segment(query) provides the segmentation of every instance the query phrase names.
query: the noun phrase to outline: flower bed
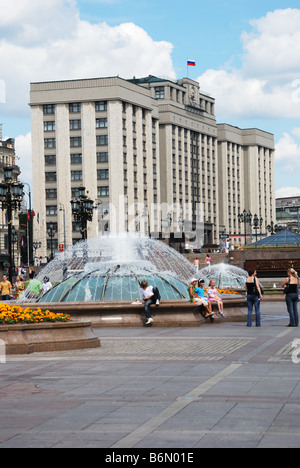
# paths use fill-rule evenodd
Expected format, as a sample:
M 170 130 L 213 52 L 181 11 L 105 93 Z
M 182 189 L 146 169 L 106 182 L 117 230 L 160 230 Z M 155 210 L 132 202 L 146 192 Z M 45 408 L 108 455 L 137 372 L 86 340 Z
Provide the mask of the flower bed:
M 18 306 L 11 306 L 7 304 L 0 303 L 0 325 L 25 324 L 31 324 L 47 322 L 66 322 L 70 320 L 70 315 L 59 313 L 54 313 L 47 310 L 45 311 L 40 309 L 34 310 L 28 307 L 24 309 Z

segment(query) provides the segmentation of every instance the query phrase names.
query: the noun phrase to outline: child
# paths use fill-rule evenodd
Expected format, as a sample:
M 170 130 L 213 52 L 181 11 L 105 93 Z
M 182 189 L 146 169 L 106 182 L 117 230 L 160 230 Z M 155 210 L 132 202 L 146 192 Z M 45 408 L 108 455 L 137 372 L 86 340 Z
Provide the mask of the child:
M 152 324 L 153 320 L 151 316 L 150 309 L 151 305 L 156 304 L 157 308 L 160 304 L 160 298 L 161 300 L 160 294 L 158 288 L 150 286 L 149 286 L 147 281 L 142 281 L 141 284 L 140 294 L 142 299 L 145 301 L 145 313 L 147 320 L 146 325 Z
M 221 317 L 226 318 L 223 311 L 223 303 L 222 299 L 218 296 L 216 287 L 216 283 L 214 279 L 210 280 L 208 292 L 208 296 L 211 303 L 216 303 L 218 306 L 218 310 Z
M 190 285 L 188 289 L 190 297 L 191 302 L 195 303 L 199 305 L 201 311 L 201 306 L 205 307 L 205 311 L 203 317 L 206 319 L 210 318 L 213 319 L 214 315 L 212 312 L 211 303 L 207 300 L 205 300 L 204 295 L 204 279 L 203 282 L 203 289 L 198 287 L 197 286 L 198 279 L 193 278 Z M 202 284 L 202 279 L 201 282 Z

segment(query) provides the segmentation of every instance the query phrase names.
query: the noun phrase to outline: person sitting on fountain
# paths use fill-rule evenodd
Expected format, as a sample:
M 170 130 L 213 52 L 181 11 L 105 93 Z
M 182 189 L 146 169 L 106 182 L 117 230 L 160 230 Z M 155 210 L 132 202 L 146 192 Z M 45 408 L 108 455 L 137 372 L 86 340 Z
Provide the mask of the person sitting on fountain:
M 155 304 L 159 307 L 161 298 L 159 291 L 157 287 L 149 286 L 147 281 L 142 281 L 141 283 L 141 287 L 140 291 L 141 297 L 145 302 L 145 313 L 147 320 L 146 325 L 152 324 L 153 320 L 151 316 L 150 309 L 151 305 Z
M 199 305 L 200 305 L 200 311 L 204 306 L 204 313 L 203 317 L 206 319 L 215 317 L 214 316 L 212 312 L 211 303 L 207 300 L 204 297 L 204 280 L 202 280 L 201 281 L 201 286 L 202 284 L 203 288 L 203 292 L 202 294 L 201 288 L 197 287 L 198 280 L 195 278 L 193 278 L 188 288 L 189 293 L 191 302 L 195 303 Z M 203 281 L 203 286 L 202 283 L 202 281 Z
M 223 302 L 221 298 L 221 297 L 218 296 L 216 287 L 216 283 L 214 279 L 211 279 L 209 284 L 208 295 L 209 301 L 212 303 L 216 303 L 218 306 L 218 311 L 222 318 L 226 318 L 223 311 Z

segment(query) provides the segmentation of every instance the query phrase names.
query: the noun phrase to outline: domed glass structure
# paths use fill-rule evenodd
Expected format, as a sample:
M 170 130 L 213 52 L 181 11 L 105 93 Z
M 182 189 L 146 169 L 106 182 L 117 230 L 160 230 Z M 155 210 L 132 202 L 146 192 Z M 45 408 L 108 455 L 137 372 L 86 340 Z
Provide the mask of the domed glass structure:
M 94 302 L 133 301 L 140 297 L 140 285 L 141 281 L 146 280 L 149 285 L 157 287 L 159 289 L 162 299 L 178 300 L 187 298 L 187 285 L 181 281 L 167 274 L 162 275 L 154 271 L 139 270 L 135 268 L 134 270 L 128 270 L 128 266 L 118 266 L 113 269 L 103 269 L 76 274 L 57 285 L 39 299 L 39 303 L 58 302 Z
M 143 237 L 125 235 L 116 237 L 101 237 L 80 242 L 68 249 L 51 262 L 47 266 L 27 289 L 18 302 L 38 302 L 42 303 L 71 302 L 77 302 L 134 301 L 140 297 L 140 282 L 146 280 L 149 285 L 158 287 L 163 300 L 169 300 L 188 299 L 187 285 L 194 272 L 192 264 L 172 248 L 160 241 Z M 53 288 L 42 296 L 40 291 L 44 277 L 49 278 Z
M 207 286 L 211 279 L 214 279 L 216 282 L 216 287 L 219 289 L 240 289 L 245 287 L 245 282 L 248 276 L 246 271 L 234 266 L 222 263 L 207 267 L 203 269 L 198 272 L 198 276 L 202 277 L 205 281 Z

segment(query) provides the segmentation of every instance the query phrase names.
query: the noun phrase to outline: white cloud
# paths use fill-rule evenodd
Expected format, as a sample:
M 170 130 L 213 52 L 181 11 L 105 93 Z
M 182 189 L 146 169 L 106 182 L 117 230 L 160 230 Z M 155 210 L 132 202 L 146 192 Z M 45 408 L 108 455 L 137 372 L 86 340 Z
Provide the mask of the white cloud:
M 290 134 L 284 133 L 282 138 L 280 139 L 276 145 L 276 149 L 275 156 L 277 164 L 281 163 L 284 172 L 300 172 L 300 146 Z
M 300 196 L 300 188 L 294 187 L 283 187 L 285 188 L 281 188 L 276 191 L 276 198 L 281 198 L 296 197 Z
M 223 69 L 206 71 L 203 75 L 198 78 L 201 86 L 212 94 L 217 100 L 217 113 L 223 117 L 268 118 L 300 118 L 300 64 L 299 60 L 300 50 L 300 9 L 285 9 L 268 13 L 265 17 L 251 21 L 252 33 L 243 33 L 241 38 L 244 50 L 240 69 L 229 70 Z
M 29 89 L 29 82 L 96 77 L 102 76 L 119 75 L 125 78 L 130 78 L 134 76 L 145 76 L 149 74 L 165 75 L 176 78 L 171 56 L 173 48 L 172 44 L 164 41 L 158 42 L 153 40 L 146 31 L 132 23 L 125 23 L 118 26 L 112 27 L 104 23 L 94 24 L 80 20 L 79 14 L 75 0 L 44 0 L 42 9 L 40 0 L 32 0 L 28 2 L 21 0 L 12 0 L 5 3 L 5 13 L 0 19 L 1 36 L 0 45 L 0 63 L 6 63 L 8 57 L 11 66 L 1 68 L 0 77 L 5 83 L 7 94 L 6 105 L 2 107 L 4 115 L 28 115 Z

